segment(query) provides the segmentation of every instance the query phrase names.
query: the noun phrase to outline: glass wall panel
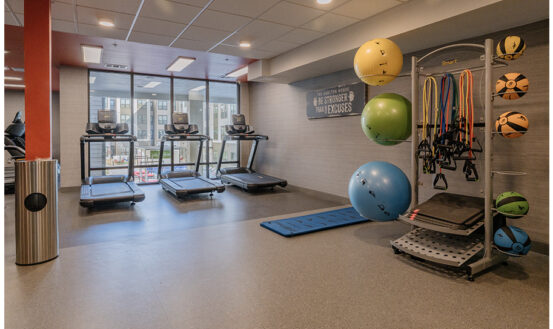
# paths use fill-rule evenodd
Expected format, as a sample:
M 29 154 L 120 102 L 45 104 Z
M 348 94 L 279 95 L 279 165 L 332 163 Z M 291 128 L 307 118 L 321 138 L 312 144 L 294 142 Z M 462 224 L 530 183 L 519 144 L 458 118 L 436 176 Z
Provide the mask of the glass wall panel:
M 89 75 L 89 122 L 97 122 L 97 114 L 99 109 L 114 109 L 117 113 L 118 123 L 127 123 L 131 134 L 137 137 L 135 145 L 135 179 L 137 183 L 157 182 L 157 169 L 159 158 L 160 142 L 164 135 L 164 125 L 172 122 L 172 111 L 188 113 L 190 123 L 198 125 L 199 133 L 207 135 L 212 139 L 208 146 L 205 142 L 202 155 L 200 171 L 204 175 L 215 177 L 216 165 L 225 133 L 224 126 L 231 123 L 232 114 L 238 113 L 238 84 L 155 76 L 127 73 L 98 71 L 90 70 Z M 126 174 L 129 161 L 129 143 L 92 143 L 90 150 L 91 175 L 101 175 Z M 172 162 L 176 169 L 194 169 L 192 164 L 197 158 L 199 143 L 175 143 L 173 156 L 170 143 L 165 146 L 162 172 L 169 171 Z M 223 167 L 236 166 L 238 158 L 238 142 L 228 142 L 223 159 Z
M 133 132 L 137 138 L 135 145 L 135 181 L 138 183 L 144 183 L 157 182 L 157 168 L 159 159 L 160 141 L 164 134 L 164 125 L 168 120 L 171 113 L 170 104 L 170 78 L 165 77 L 142 75 L 134 74 L 134 92 L 133 109 L 134 121 Z M 170 157 L 166 157 L 165 163 L 170 163 Z
M 128 123 L 130 134 L 131 122 L 131 78 L 130 74 L 124 73 L 105 72 L 97 71 L 89 71 L 89 122 L 94 123 L 98 122 L 98 110 L 107 109 L 115 110 L 117 114 L 118 123 Z M 89 155 L 91 171 L 91 176 L 105 175 L 128 174 L 128 170 L 124 168 L 116 169 L 106 169 L 94 170 L 94 168 L 119 167 L 128 166 L 129 154 L 130 147 L 129 143 L 108 143 L 90 143 Z M 85 128 L 83 124 L 82 130 L 85 135 Z
M 174 106 L 175 112 L 184 113 L 188 113 L 189 119 L 189 123 L 198 125 L 199 130 L 199 134 L 207 135 L 206 112 L 206 81 L 180 79 L 176 78 L 173 83 L 174 93 Z M 181 142 L 175 143 L 174 154 L 175 170 L 184 169 L 194 170 L 194 165 L 184 165 L 184 163 L 194 163 L 197 158 L 199 147 L 199 142 Z M 201 161 L 206 162 L 206 154 L 207 144 L 205 141 Z M 200 166 L 200 172 L 205 175 L 205 166 Z
M 209 129 L 212 140 L 210 147 L 210 177 L 216 176 L 216 162 L 218 161 L 223 139 L 225 135 L 225 130 L 224 126 L 232 124 L 232 114 L 238 114 L 238 101 L 237 96 L 238 88 L 237 84 L 231 83 L 214 82 L 208 81 L 209 91 Z M 228 161 L 238 161 L 238 141 L 226 142 L 225 151 L 223 157 L 223 162 Z M 236 167 L 236 163 L 228 164 L 223 163 L 222 167 Z

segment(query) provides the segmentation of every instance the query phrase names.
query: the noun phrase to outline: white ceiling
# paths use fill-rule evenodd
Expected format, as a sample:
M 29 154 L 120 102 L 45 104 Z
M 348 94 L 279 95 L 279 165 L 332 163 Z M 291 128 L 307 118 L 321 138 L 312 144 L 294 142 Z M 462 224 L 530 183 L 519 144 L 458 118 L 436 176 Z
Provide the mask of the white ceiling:
M 56 31 L 119 39 L 143 43 L 169 46 L 259 59 L 273 57 L 403 3 L 409 0 L 333 0 L 330 4 L 320 5 L 314 0 L 119 0 L 52 0 L 52 28 Z M 5 0 L 5 23 L 12 25 L 23 24 L 23 0 Z M 115 24 L 114 28 L 106 28 L 98 25 L 98 19 L 111 19 Z M 243 40 L 248 41 L 253 45 L 250 49 L 239 48 L 238 43 Z

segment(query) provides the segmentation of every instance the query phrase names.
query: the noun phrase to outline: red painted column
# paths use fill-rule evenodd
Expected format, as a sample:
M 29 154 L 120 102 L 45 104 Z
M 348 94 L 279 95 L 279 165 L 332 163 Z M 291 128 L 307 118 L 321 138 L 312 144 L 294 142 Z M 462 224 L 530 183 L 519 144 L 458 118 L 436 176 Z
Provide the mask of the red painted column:
M 26 149 L 26 160 L 47 159 L 51 158 L 52 143 L 51 132 L 51 28 L 51 7 L 50 0 L 24 0 L 24 59 L 25 99 Z

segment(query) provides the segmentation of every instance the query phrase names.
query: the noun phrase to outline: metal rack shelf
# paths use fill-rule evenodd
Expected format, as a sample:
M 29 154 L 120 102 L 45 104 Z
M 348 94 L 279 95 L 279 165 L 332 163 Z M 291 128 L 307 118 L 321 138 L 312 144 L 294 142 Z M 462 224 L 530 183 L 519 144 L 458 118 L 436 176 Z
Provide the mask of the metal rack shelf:
M 416 228 L 398 239 L 391 242 L 394 249 L 428 261 L 454 267 L 460 268 L 466 265 L 484 250 L 483 236 L 479 235 L 474 235 L 469 237 L 447 234 L 422 228 Z
M 415 219 L 411 219 L 407 216 L 401 215 L 397 219 L 407 224 L 413 225 L 417 227 L 426 229 L 442 233 L 463 236 L 469 236 L 478 231 L 484 224 L 483 220 L 479 221 L 469 228 L 465 229 L 455 229 L 426 222 L 420 221 Z
M 475 232 L 452 232 L 450 228 L 420 222 L 416 222 L 400 217 L 400 220 L 418 227 L 396 240 L 391 242 L 394 251 L 399 251 L 440 264 L 458 267 L 462 267 L 468 264 L 467 271 L 468 279 L 472 280 L 474 274 L 481 272 L 504 261 L 508 257 L 501 253 L 497 253 L 493 248 L 493 201 L 492 142 L 494 121 L 493 112 L 493 90 L 492 71 L 494 67 L 506 66 L 508 64 L 494 59 L 494 43 L 492 39 L 486 39 L 484 44 L 469 44 L 465 43 L 450 45 L 434 50 L 419 58 L 412 56 L 411 75 L 412 132 L 416 132 L 418 127 L 419 103 L 419 80 L 421 76 L 436 75 L 447 73 L 459 73 L 464 70 L 453 70 L 438 72 L 423 73 L 424 69 L 420 63 L 425 59 L 444 50 L 454 48 L 474 48 L 483 50 L 484 54 L 479 57 L 484 61 L 484 65 L 468 68 L 474 71 L 484 71 L 484 137 L 485 137 L 483 154 L 484 164 L 484 170 L 481 178 L 484 182 L 484 219 L 475 230 L 483 226 L 485 231 L 481 234 L 471 234 Z M 411 155 L 411 203 L 412 208 L 419 204 L 418 195 L 419 183 L 419 159 L 417 155 L 419 140 L 417 132 L 412 134 Z

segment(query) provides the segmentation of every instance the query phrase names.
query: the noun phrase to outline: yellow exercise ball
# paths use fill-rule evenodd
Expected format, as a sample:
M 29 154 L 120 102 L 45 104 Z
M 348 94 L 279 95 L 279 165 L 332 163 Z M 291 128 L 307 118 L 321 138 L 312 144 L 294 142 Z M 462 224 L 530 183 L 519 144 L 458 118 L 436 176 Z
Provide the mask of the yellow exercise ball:
M 362 45 L 357 52 L 354 58 L 354 69 L 358 77 L 364 82 L 370 85 L 377 86 L 385 85 L 395 79 L 397 75 L 401 72 L 403 64 L 403 55 L 399 47 L 391 40 L 382 38 L 378 38 L 369 41 Z

